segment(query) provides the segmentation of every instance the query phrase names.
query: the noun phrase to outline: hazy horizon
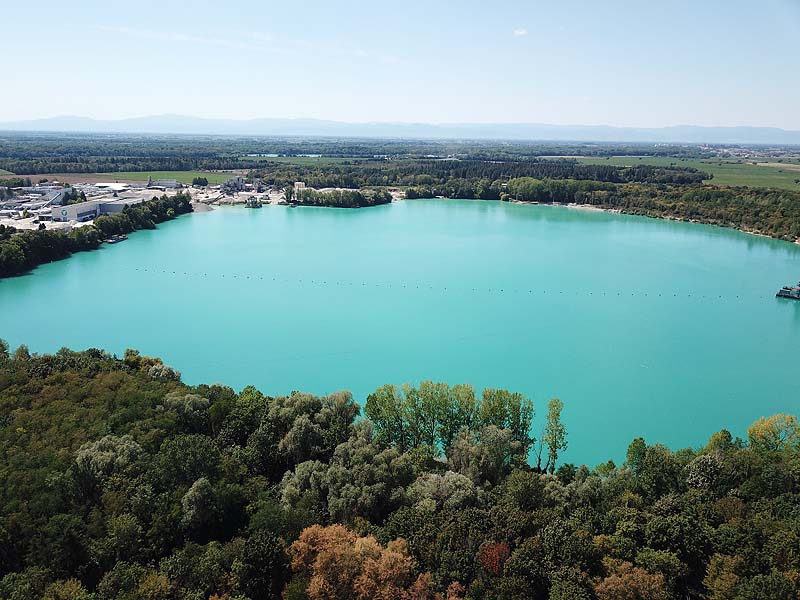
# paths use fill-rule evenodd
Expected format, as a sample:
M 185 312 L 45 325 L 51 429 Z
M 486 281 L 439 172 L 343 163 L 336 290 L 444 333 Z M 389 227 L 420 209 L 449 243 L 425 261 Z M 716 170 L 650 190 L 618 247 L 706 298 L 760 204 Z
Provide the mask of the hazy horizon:
M 137 118 L 114 120 L 98 120 L 77 116 L 67 116 L 16 122 L 0 122 L 0 131 L 40 133 L 81 133 L 102 135 L 117 134 L 259 136 L 320 137 L 454 140 L 500 140 L 524 142 L 644 143 L 778 145 L 800 145 L 800 132 L 775 128 L 741 127 L 708 127 L 687 125 L 659 128 L 631 128 L 600 125 L 559 125 L 535 123 L 450 123 L 356 122 L 334 121 L 309 118 L 289 119 L 274 118 L 254 119 L 225 119 L 199 118 L 182 115 L 154 115 Z
M 6 89 L 0 121 L 7 122 L 74 115 L 98 119 L 119 119 L 166 114 L 215 119 L 293 118 L 362 123 L 524 123 L 652 128 L 688 125 L 717 127 L 748 126 L 800 130 L 800 82 L 788 75 L 795 69 L 800 28 L 800 4 L 793 0 L 767 0 L 758 4 L 736 0 L 712 0 L 701 5 L 685 0 L 659 5 L 617 0 L 602 4 L 573 0 L 557 4 L 509 0 L 493 6 L 471 0 L 455 7 L 415 0 L 404 3 L 402 11 L 366 2 L 328 3 L 316 0 L 295 4 L 270 5 L 244 0 L 226 11 L 208 0 L 197 1 L 189 10 L 181 3 L 145 0 L 134 7 L 124 2 L 65 4 L 47 0 L 36 7 L 42 18 L 34 27 L 8 27 L 0 45 L 15 60 L 6 73 Z M 30 7 L 14 2 L 3 13 L 8 23 L 27 23 Z
M 67 113 L 37 116 L 21 119 L 0 119 L 0 124 L 32 122 L 65 119 L 75 119 L 102 122 L 119 122 L 150 119 L 172 118 L 217 121 L 245 122 L 254 121 L 315 121 L 354 125 L 417 125 L 436 126 L 475 125 L 479 126 L 490 125 L 531 125 L 568 128 L 573 127 L 629 129 L 666 129 L 687 127 L 712 129 L 721 128 L 743 128 L 776 129 L 791 132 L 800 132 L 800 126 L 793 128 L 770 125 L 754 125 L 750 123 L 731 124 L 686 122 L 678 122 L 661 125 L 622 125 L 610 122 L 577 122 L 559 123 L 530 120 L 525 121 L 496 119 L 492 120 L 444 120 L 360 119 L 341 119 L 321 117 L 274 115 L 264 115 L 248 117 L 226 116 L 216 116 L 208 114 L 201 114 L 166 112 L 154 112 L 108 117 L 99 117 L 86 114 Z

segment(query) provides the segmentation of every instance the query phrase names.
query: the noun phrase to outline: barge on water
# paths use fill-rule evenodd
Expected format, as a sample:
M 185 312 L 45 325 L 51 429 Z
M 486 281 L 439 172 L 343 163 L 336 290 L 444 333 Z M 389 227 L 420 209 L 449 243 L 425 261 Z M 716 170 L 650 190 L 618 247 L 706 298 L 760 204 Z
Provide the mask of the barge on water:
M 777 292 L 776 297 L 782 298 L 786 298 L 796 300 L 800 300 L 800 281 L 797 287 L 784 286 L 782 289 Z

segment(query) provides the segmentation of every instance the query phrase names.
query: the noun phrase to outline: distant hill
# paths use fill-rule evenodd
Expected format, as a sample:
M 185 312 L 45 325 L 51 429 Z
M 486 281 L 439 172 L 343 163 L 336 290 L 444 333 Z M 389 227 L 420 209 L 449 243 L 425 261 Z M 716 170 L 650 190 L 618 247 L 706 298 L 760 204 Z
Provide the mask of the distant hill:
M 174 134 L 309 136 L 408 138 L 537 140 L 601 142 L 709 143 L 769 144 L 800 144 L 800 132 L 768 127 L 710 127 L 683 125 L 659 128 L 635 128 L 600 125 L 553 125 L 533 123 L 507 123 L 487 124 L 465 123 L 441 124 L 382 122 L 350 123 L 330 120 L 266 118 L 243 120 L 202 118 L 177 115 L 158 115 L 116 120 L 98 120 L 84 117 L 66 116 L 15 122 L 0 122 L 0 130 L 43 132 L 135 133 Z

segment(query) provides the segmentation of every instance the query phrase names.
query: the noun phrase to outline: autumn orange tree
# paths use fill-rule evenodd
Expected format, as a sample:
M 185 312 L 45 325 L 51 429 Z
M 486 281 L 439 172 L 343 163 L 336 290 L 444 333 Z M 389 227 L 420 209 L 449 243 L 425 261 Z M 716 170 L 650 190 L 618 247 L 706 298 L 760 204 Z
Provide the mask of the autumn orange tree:
M 424 573 L 415 577 L 414 561 L 409 554 L 406 542 L 402 539 L 394 540 L 384 547 L 372 536 L 361 537 L 339 524 L 329 526 L 313 525 L 305 529 L 290 548 L 291 564 L 295 575 L 307 580 L 306 595 L 313 600 L 377 599 L 382 600 L 424 600 L 440 597 L 433 591 L 430 574 Z
M 595 587 L 595 592 L 599 600 L 670 600 L 663 575 L 651 573 L 644 569 L 627 562 L 623 562 L 617 566 L 609 576 L 601 580 Z
M 757 449 L 771 451 L 779 451 L 789 448 L 800 448 L 800 426 L 796 417 L 792 415 L 782 414 L 777 414 L 766 418 L 762 417 L 751 425 L 748 430 L 748 436 L 751 446 Z

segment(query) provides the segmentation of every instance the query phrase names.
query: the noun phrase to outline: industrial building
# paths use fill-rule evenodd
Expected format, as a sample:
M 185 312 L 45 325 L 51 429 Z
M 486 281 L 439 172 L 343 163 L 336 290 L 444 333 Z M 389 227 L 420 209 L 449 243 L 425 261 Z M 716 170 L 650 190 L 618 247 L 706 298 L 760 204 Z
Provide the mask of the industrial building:
M 159 179 L 153 180 L 151 176 L 148 176 L 147 184 L 146 187 L 152 189 L 159 189 L 165 191 L 168 189 L 180 189 L 183 185 L 175 179 Z
M 125 207 L 141 203 L 146 199 L 143 198 L 125 198 L 119 199 L 91 200 L 74 204 L 52 207 L 52 221 L 88 221 L 102 215 L 118 213 L 123 211 Z
M 223 193 L 230 195 L 242 191 L 246 189 L 246 179 L 240 176 L 236 176 L 227 180 L 221 184 L 220 188 Z

